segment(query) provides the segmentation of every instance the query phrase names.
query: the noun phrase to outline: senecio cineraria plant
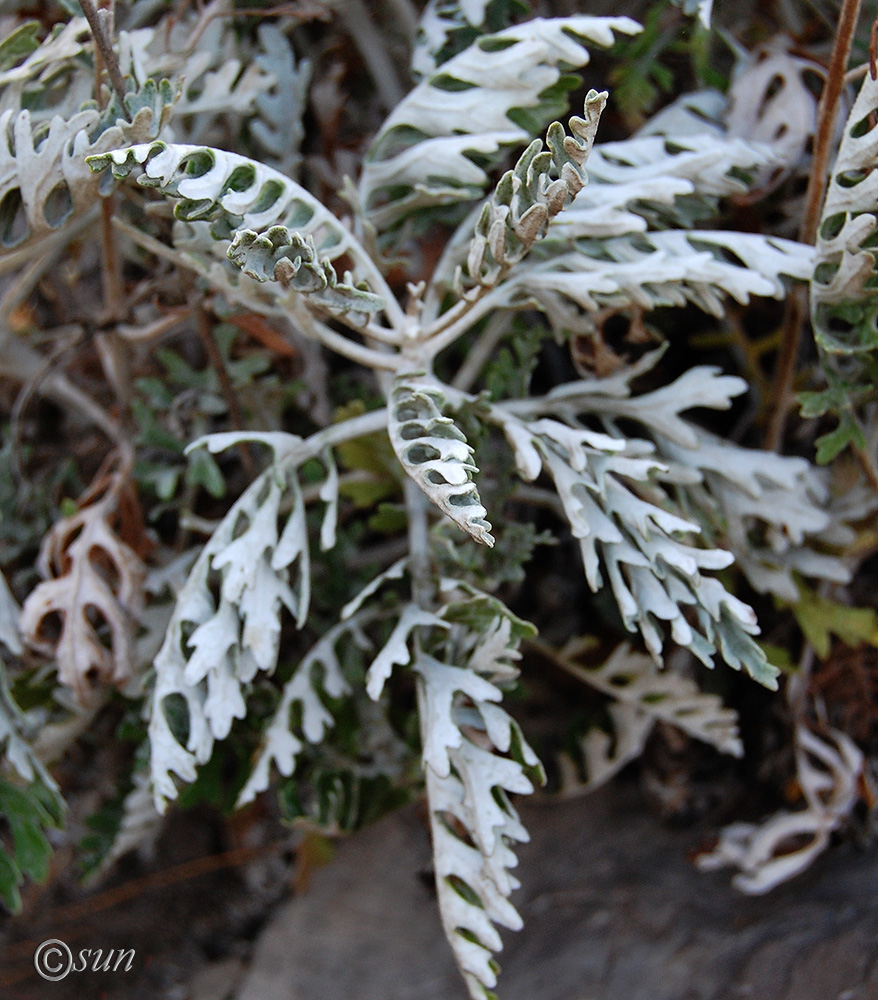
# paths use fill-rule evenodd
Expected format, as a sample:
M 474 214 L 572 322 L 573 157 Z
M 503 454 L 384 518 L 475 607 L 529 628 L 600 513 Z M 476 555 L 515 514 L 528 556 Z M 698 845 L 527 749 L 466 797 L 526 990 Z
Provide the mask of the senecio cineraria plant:
M 711 667 L 716 659 L 774 689 L 777 673 L 758 644 L 756 614 L 717 575 L 735 562 L 756 591 L 796 601 L 796 577 L 844 581 L 845 567 L 823 547 L 846 537 L 827 512 L 827 483 L 806 460 L 741 448 L 686 417 L 692 409 L 726 410 L 747 385 L 713 367 L 696 365 L 666 385 L 639 391 L 640 376 L 656 374 L 663 347 L 532 395 L 528 383 L 541 342 L 595 337 L 601 317 L 689 305 L 721 317 L 727 298 L 783 297 L 789 281 L 811 278 L 813 249 L 785 239 L 695 227 L 777 160 L 772 148 L 724 133 L 720 95 L 682 101 L 625 142 L 596 142 L 607 93 L 588 91 L 582 115 L 556 122 L 571 73 L 639 26 L 627 17 L 576 16 L 527 22 L 486 34 L 490 2 L 433 3 L 428 5 L 414 63 L 422 81 L 393 110 L 370 145 L 357 186 L 348 186 L 352 216 L 342 221 L 290 176 L 298 156 L 277 141 L 281 111 L 270 89 L 280 80 L 304 89 L 270 28 L 259 29 L 265 55 L 245 82 L 237 67 L 172 56 L 164 29 L 121 31 L 117 48 L 127 94 L 64 118 L 24 110 L 27 93 L 46 86 L 47 67 L 74 80 L 91 50 L 87 24 L 77 17 L 4 72 L 0 143 L 0 192 L 7 208 L 4 241 L 11 259 L 26 264 L 48 239 L 54 252 L 87 226 L 103 196 L 137 207 L 118 222 L 132 260 L 151 254 L 184 269 L 231 307 L 288 319 L 300 334 L 375 375 L 375 406 L 356 406 L 308 437 L 276 431 L 213 433 L 189 445 L 215 454 L 245 443 L 267 447 L 268 461 L 198 549 L 165 573 L 175 594 L 160 647 L 146 675 L 149 779 L 134 790 L 142 808 L 147 783 L 161 812 L 250 712 L 255 685 L 285 662 L 284 618 L 311 629 L 312 560 L 336 545 L 340 510 L 357 517 L 343 488 L 352 468 L 401 502 L 394 514 L 406 540 L 398 558 L 348 600 L 278 687 L 274 711 L 254 720 L 262 735 L 237 801 L 244 804 L 269 787 L 273 771 L 293 780 L 317 754 L 344 754 L 332 741 L 341 715 L 359 719 L 360 773 L 401 774 L 406 748 L 388 720 L 414 687 L 441 921 L 472 997 L 493 996 L 501 927 L 518 928 L 514 845 L 528 839 L 510 796 L 528 794 L 542 778 L 541 764 L 502 699 L 516 680 L 521 641 L 535 632 L 498 599 L 500 584 L 517 580 L 539 536 L 506 512 L 535 504 L 563 517 L 579 546 L 587 585 L 612 595 L 625 628 L 643 640 L 648 656 L 622 646 L 602 669 L 574 668 L 617 701 L 615 752 L 608 736 L 585 746 L 587 780 L 599 781 L 641 748 L 650 724 L 661 717 L 733 754 L 742 752 L 733 714 L 686 677 L 658 669 L 670 643 Z M 101 492 L 55 528 L 40 557 L 44 578 L 18 612 L 4 584 L 0 623 L 7 648 L 16 655 L 24 641 L 54 657 L 62 684 L 80 691 L 92 677 L 136 686 L 138 665 L 130 628 L 145 600 L 141 561 L 112 531 L 112 513 L 124 488 L 125 469 L 108 474 Z M 233 104 L 279 167 L 198 142 L 203 122 Z M 397 293 L 389 278 L 434 220 L 458 220 L 429 278 Z M 52 780 L 28 745 L 4 682 L 0 732 L 11 768 L 52 792 Z M 142 210 L 150 189 L 173 202 L 175 221 Z M 41 624 L 61 611 L 61 636 L 48 644 Z M 99 606 L 110 638 L 100 637 L 85 606 Z M 492 171 L 518 148 L 518 158 L 491 189 Z M 456 54 L 448 39 L 463 26 L 473 41 Z M 75 388 L 57 377 L 55 391 L 84 408 Z M 352 443 L 368 461 L 351 464 Z

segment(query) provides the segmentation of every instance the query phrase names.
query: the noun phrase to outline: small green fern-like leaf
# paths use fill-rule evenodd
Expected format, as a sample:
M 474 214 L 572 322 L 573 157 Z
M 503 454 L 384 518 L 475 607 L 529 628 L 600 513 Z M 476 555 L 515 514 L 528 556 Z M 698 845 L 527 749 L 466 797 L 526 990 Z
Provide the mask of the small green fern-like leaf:
M 60 826 L 62 811 L 61 801 L 56 789 L 48 787 L 39 779 L 25 789 L 0 778 L 0 813 L 8 825 L 11 835 L 10 852 L 0 839 L 0 899 L 13 913 L 21 909 L 21 899 L 18 886 L 27 878 L 42 882 L 47 877 L 53 848 L 46 835 L 47 828 Z
M 395 452 L 406 472 L 424 492 L 429 499 L 475 540 L 490 547 L 495 543 L 473 476 L 479 470 L 472 462 L 473 450 L 453 420 L 442 413 L 443 394 L 439 385 L 420 372 L 399 376 L 395 379 L 389 402 L 389 434 Z
M 0 837 L 0 901 L 13 912 L 18 912 L 21 906 L 19 887 L 27 877 L 39 881 L 46 877 L 52 848 L 44 832 L 49 828 L 61 826 L 65 805 L 58 787 L 26 739 L 26 718 L 13 699 L 8 684 L 5 665 L 0 658 L 0 814 L 6 822 L 10 840 Z M 20 650 L 17 635 L 6 633 L 0 636 L 8 645 L 10 640 Z M 7 588 L 0 576 L 0 591 Z

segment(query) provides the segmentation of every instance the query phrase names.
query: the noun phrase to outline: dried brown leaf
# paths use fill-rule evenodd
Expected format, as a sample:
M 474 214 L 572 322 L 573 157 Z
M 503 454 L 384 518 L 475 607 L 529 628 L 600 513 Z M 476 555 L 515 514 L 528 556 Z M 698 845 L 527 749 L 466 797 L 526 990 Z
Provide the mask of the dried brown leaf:
M 28 597 L 22 609 L 20 625 L 23 637 L 34 649 L 56 658 L 59 681 L 72 689 L 81 703 L 87 703 L 96 684 L 123 684 L 131 679 L 133 671 L 133 627 L 142 603 L 143 564 L 135 551 L 118 537 L 116 526 L 120 516 L 125 483 L 122 472 L 105 477 L 108 484 L 99 499 L 90 499 L 84 507 L 53 525 L 43 541 L 37 566 L 44 579 Z

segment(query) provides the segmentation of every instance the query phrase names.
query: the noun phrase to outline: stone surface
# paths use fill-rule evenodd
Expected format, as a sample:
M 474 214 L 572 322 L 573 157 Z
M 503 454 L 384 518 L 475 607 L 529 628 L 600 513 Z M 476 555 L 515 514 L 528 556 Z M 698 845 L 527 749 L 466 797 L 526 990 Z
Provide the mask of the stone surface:
M 669 829 L 647 813 L 634 790 L 618 785 L 576 802 L 520 806 L 533 841 L 520 850 L 522 888 L 514 895 L 526 929 L 505 936 L 499 994 L 510 1000 L 878 1000 L 878 853 L 842 846 L 822 857 L 811 871 L 765 897 L 744 897 L 730 887 L 728 873 L 698 873 L 686 855 L 700 844 L 698 832 Z M 429 878 L 430 849 L 427 831 L 413 810 L 389 817 L 341 845 L 334 863 L 316 873 L 309 892 L 280 907 L 261 934 L 237 1000 L 465 1000 L 466 994 L 442 935 Z

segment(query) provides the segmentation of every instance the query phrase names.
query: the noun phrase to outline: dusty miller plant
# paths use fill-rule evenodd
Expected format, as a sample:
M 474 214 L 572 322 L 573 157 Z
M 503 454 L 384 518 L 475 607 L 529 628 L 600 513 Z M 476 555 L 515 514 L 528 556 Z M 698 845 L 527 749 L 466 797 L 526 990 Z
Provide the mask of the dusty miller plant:
M 131 794 L 142 811 L 147 785 L 162 812 L 245 718 L 259 728 L 258 744 L 237 798 L 242 805 L 269 787 L 274 770 L 294 784 L 314 760 L 331 759 L 362 776 L 402 776 L 411 753 L 390 720 L 414 697 L 442 924 L 473 998 L 494 995 L 501 928 L 522 926 L 512 901 L 516 845 L 528 839 L 510 796 L 529 794 L 544 777 L 540 762 L 502 699 L 517 680 L 522 643 L 536 631 L 497 597 L 504 583 L 518 583 L 538 538 L 523 510 L 546 508 L 577 543 L 588 587 L 612 595 L 622 623 L 648 652 L 621 647 L 602 668 L 579 665 L 575 642 L 558 655 L 613 700 L 615 736 L 593 734 L 583 745 L 585 784 L 598 784 L 638 753 L 656 719 L 672 722 L 730 753 L 742 753 L 733 714 L 684 675 L 658 669 L 670 645 L 687 650 L 708 667 L 718 660 L 773 689 L 778 674 L 757 641 L 757 617 L 720 575 L 735 562 L 755 591 L 795 602 L 798 578 L 845 581 L 846 567 L 820 544 L 847 539 L 827 513 L 828 483 L 806 460 L 745 449 L 699 425 L 689 410 L 727 410 L 747 385 L 711 366 L 694 365 L 664 386 L 656 381 L 664 348 L 656 337 L 636 361 L 616 357 L 536 395 L 529 380 L 543 344 L 600 343 L 607 316 L 628 316 L 634 327 L 655 308 L 692 305 L 720 317 L 728 300 L 784 296 L 790 281 L 810 278 L 814 251 L 792 241 L 708 227 L 721 198 L 746 191 L 748 180 L 777 161 L 771 147 L 726 135 L 718 112 L 710 123 L 684 102 L 629 140 L 597 142 L 608 94 L 589 90 L 581 116 L 563 117 L 570 73 L 638 25 L 626 17 L 531 20 L 487 35 L 496 4 L 434 2 L 428 8 L 414 63 L 422 80 L 390 115 L 369 146 L 358 182 L 346 191 L 352 215 L 342 220 L 292 177 L 298 151 L 278 145 L 278 111 L 256 61 L 252 75 L 196 63 L 215 83 L 192 91 L 183 61 L 162 50 L 159 34 L 122 33 L 118 51 L 131 90 L 123 101 L 61 117 L 22 111 L 21 93 L 53 59 L 77 64 L 89 35 L 78 19 L 32 52 L 7 81 L 0 127 L 0 173 L 10 256 L 26 263 L 29 246 L 62 245 L 120 180 L 115 193 L 131 259 L 150 253 L 195 277 L 229 307 L 288 319 L 300 334 L 371 374 L 375 396 L 307 437 L 276 430 L 209 434 L 189 446 L 213 454 L 261 444 L 264 466 L 199 547 L 166 569 L 172 599 L 145 679 L 149 775 Z M 60 680 L 74 689 L 94 682 L 137 683 L 130 628 L 142 613 L 144 566 L 118 535 L 127 469 L 125 455 L 89 504 L 43 545 L 42 576 L 19 614 L 9 593 L 0 591 L 0 636 L 14 655 L 23 639 L 57 662 Z M 401 526 L 402 552 L 360 591 L 344 594 L 331 621 L 311 614 L 318 565 L 337 546 L 341 520 L 375 514 L 371 504 L 352 505 L 347 487 L 359 475 L 397 506 L 380 514 Z M 214 116 L 229 106 L 242 115 L 263 111 L 263 160 L 205 145 Z M 388 278 L 431 226 L 456 224 L 428 279 L 405 286 Z M 4 687 L 0 728 L 10 765 L 24 781 L 49 777 L 29 755 Z M 351 705 L 358 721 L 359 760 L 334 739 Z M 273 711 L 253 719 L 253 691 L 278 671 Z M 150 189 L 174 203 L 172 227 L 141 211 Z M 285 651 L 291 625 L 313 635 L 313 646 L 291 665 Z M 260 35 L 269 74 L 285 59 L 278 37 Z M 337 789 L 324 790 L 317 812 L 339 826 Z M 40 630 L 47 614 L 62 613 L 61 639 L 49 642 Z M 111 632 L 105 642 L 84 609 L 97 603 Z M 86 405 L 62 379 L 54 391 Z M 76 550 L 73 529 L 90 539 Z

